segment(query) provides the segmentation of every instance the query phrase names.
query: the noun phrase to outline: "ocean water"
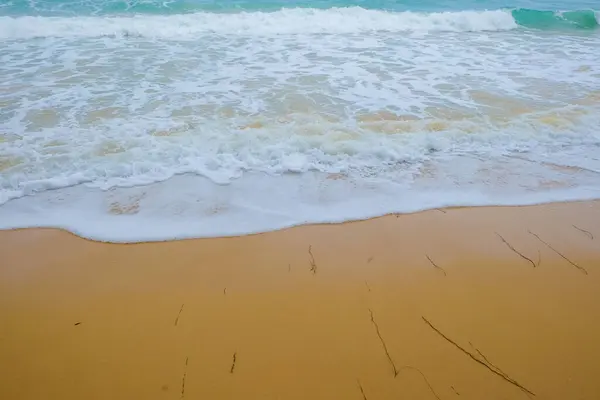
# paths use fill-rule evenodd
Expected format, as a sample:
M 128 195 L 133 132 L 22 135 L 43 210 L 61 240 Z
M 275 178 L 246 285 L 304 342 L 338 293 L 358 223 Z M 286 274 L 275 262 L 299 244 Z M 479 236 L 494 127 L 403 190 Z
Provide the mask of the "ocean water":
M 20 227 L 61 227 L 93 240 L 132 242 L 246 234 L 310 223 L 338 222 L 447 206 L 513 205 L 600 198 L 600 2 L 588 0 L 422 0 L 231 0 L 139 0 L 0 0 L 0 229 Z

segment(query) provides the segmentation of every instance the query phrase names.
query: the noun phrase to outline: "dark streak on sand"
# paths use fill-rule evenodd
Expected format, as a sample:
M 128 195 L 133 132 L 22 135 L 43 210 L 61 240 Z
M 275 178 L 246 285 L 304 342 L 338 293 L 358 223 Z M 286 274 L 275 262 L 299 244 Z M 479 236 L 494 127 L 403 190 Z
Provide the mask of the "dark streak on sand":
M 182 381 L 181 397 L 183 400 L 185 393 L 185 384 L 187 372 L 187 368 L 189 359 L 189 357 L 186 357 L 184 372 L 183 374 Z
M 441 400 L 440 398 L 435 391 L 425 375 L 420 369 L 407 365 L 400 368 L 400 371 L 404 369 L 409 369 L 413 370 L 417 372 L 421 375 L 425 382 L 428 386 L 432 394 L 439 400 Z
M 234 373 L 235 365 L 236 367 L 237 352 L 234 352 L 233 355 L 232 360 L 232 364 L 230 370 L 230 374 L 232 374 Z
M 387 358 L 392 367 L 395 378 L 397 376 L 399 372 L 389 352 L 386 344 L 380 332 L 379 327 L 376 321 L 375 321 L 373 313 L 371 309 L 369 309 L 370 317 L 371 321 L 374 326 L 376 330 L 376 333 L 382 345 Z
M 179 319 L 181 314 L 184 307 L 184 304 L 182 304 L 178 314 L 174 322 L 174 326 L 177 326 L 178 324 Z
M 447 276 L 447 274 L 445 270 L 442 267 L 438 266 L 426 253 L 426 258 L 427 258 L 434 268 L 438 269 L 445 275 L 443 276 Z
M 309 245 L 308 251 L 310 258 L 309 262 L 311 267 L 310 270 L 313 274 L 314 276 L 317 272 L 317 267 L 312 251 L 312 247 L 313 246 Z
M 363 400 L 368 400 L 361 384 L 359 379 L 357 379 L 358 386 L 363 398 Z
M 435 332 L 440 336 L 474 361 L 479 364 L 483 366 L 496 375 L 500 377 L 507 382 L 515 386 L 520 389 L 524 392 L 535 397 L 535 393 L 526 388 L 494 366 L 490 366 L 487 362 L 483 361 L 475 356 L 470 352 L 466 350 L 444 334 L 430 323 L 426 318 L 422 316 L 423 321 Z
M 496 234 L 507 247 L 523 259 L 531 263 L 531 264 L 534 269 L 537 265 L 534 263 L 535 262 L 517 250 L 501 235 L 497 232 L 495 232 Z
M 588 231 L 578 227 L 576 225 L 572 225 L 573 227 L 586 235 L 590 240 L 594 240 L 594 237 L 592 233 Z
M 588 271 L 583 267 L 580 266 L 569 259 L 557 250 L 553 248 L 550 244 L 543 240 L 540 236 L 535 233 L 531 231 L 527 231 L 532 235 L 535 236 L 539 241 L 545 245 L 550 249 L 572 265 L 586 275 L 588 275 Z

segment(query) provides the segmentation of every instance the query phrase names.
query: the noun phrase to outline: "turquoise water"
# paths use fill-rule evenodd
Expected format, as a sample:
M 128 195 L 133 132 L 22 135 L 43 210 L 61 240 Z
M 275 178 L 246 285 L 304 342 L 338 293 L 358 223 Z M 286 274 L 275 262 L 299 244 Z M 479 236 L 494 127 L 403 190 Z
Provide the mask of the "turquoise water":
M 203 12 L 220 12 L 224 13 L 262 11 L 273 11 L 296 8 L 321 9 L 356 7 L 367 9 L 400 12 L 445 12 L 469 10 L 509 10 L 517 24 L 526 28 L 543 29 L 596 29 L 598 25 L 598 5 L 596 1 L 582 0 L 572 2 L 558 1 L 523 1 L 507 2 L 503 0 L 478 0 L 442 1 L 428 0 L 424 1 L 412 0 L 315 0 L 311 1 L 297 0 L 262 0 L 258 1 L 250 0 L 213 1 L 201 0 L 135 0 L 131 1 L 115 0 L 98 0 L 76 1 L 54 0 L 1 0 L 0 5 L 0 15 L 11 16 L 84 16 L 147 14 L 161 15 Z
M 512 9 L 522 9 L 548 11 L 581 10 L 589 10 L 598 9 L 598 2 L 590 0 L 579 0 L 570 2 L 547 0 L 529 1 L 517 0 L 513 1 L 499 0 L 368 0 L 314 0 L 310 1 L 300 0 L 231 0 L 227 1 L 187 0 L 174 0 L 168 1 L 146 0 L 137 1 L 107 0 L 68 1 L 64 0 L 3 0 L 1 11 L 3 15 L 102 15 L 120 13 L 155 13 L 159 14 L 192 12 L 199 11 L 220 11 L 227 12 L 238 11 L 277 10 L 283 8 L 295 8 L 299 7 L 324 9 L 336 7 L 352 7 L 356 6 L 368 9 L 376 9 L 390 11 L 416 11 L 425 12 L 471 10 Z
M 448 206 L 539 203 L 600 197 L 600 37 L 598 1 L 458 0 L 454 1 L 328 0 L 302 1 L 230 1 L 0 0 L 0 227 L 57 226 L 94 239 L 125 242 L 252 233 L 309 223 L 336 222 Z

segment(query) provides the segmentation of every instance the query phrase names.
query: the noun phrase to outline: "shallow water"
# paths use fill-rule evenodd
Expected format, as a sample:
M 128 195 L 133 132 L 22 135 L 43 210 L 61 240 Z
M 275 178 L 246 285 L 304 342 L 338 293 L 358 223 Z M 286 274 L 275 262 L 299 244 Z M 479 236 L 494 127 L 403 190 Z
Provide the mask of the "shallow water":
M 61 226 L 98 240 L 133 241 L 251 233 L 311 222 L 333 222 L 454 205 L 521 204 L 600 197 L 600 30 L 592 2 L 521 2 L 509 5 L 498 1 L 428 2 L 273 2 L 142 2 L 96 1 L 66 1 L 0 2 L 0 163 L 0 227 Z

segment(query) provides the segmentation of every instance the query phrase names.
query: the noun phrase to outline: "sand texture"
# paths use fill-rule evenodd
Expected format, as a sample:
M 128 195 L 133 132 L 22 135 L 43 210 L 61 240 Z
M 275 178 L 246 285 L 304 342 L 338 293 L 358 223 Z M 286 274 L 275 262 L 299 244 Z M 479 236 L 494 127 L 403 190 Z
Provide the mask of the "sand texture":
M 359 400 L 408 399 L 600 399 L 600 201 L 524 207 L 460 208 L 386 217 L 348 224 L 308 226 L 244 237 L 126 245 L 91 242 L 60 230 L 34 229 L 0 232 L 0 399 L 112 399 L 354 399 Z

